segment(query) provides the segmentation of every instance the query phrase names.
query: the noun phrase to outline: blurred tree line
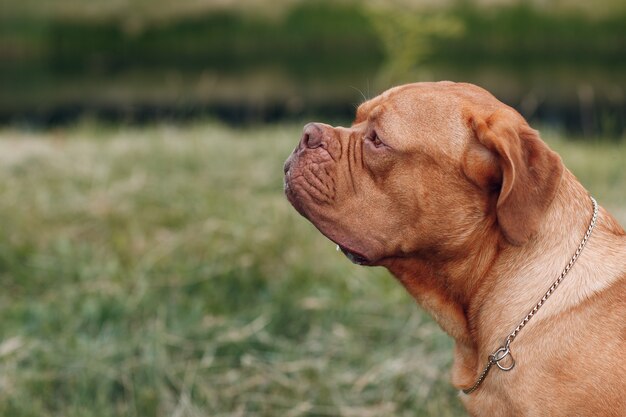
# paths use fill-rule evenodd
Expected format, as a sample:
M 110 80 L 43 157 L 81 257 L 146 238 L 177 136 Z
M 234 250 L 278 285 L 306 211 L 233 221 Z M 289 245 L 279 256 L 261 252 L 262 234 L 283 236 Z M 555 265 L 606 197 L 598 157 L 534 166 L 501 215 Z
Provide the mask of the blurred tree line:
M 97 9 L 82 9 L 67 0 L 48 5 L 38 12 L 37 2 L 27 1 L 11 13 L 6 5 L 0 20 L 0 122 L 59 123 L 85 115 L 128 121 L 167 117 L 185 118 L 209 115 L 234 123 L 270 121 L 286 118 L 321 117 L 348 120 L 359 102 L 397 83 L 446 79 L 478 83 L 521 111 L 525 116 L 586 134 L 623 136 L 626 125 L 626 8 L 598 3 L 603 12 L 593 14 L 574 9 L 549 8 L 522 2 L 448 2 L 445 7 L 408 7 L 420 2 L 330 2 L 322 1 L 274 3 L 256 1 L 255 11 L 277 7 L 280 13 L 249 12 L 240 7 L 212 7 L 178 14 L 176 6 L 152 5 L 160 14 L 148 19 L 150 7 L 141 1 L 128 13 L 98 13 Z

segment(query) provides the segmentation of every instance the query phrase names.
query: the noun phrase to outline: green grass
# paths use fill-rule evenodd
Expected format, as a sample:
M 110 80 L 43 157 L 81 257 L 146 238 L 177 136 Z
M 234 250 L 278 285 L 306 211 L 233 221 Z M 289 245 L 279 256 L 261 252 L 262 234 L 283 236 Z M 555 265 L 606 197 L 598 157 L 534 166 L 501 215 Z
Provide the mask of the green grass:
M 0 130 L 0 397 L 0 415 L 13 416 L 386 416 L 465 416 L 448 379 L 452 343 L 383 270 L 354 267 L 329 242 L 291 208 L 282 195 L 282 163 L 297 141 L 300 126 L 291 125 L 235 130 L 210 124 L 119 129 L 85 124 L 71 129 L 39 133 Z M 596 197 L 626 224 L 626 144 L 567 142 L 548 136 L 550 142 Z

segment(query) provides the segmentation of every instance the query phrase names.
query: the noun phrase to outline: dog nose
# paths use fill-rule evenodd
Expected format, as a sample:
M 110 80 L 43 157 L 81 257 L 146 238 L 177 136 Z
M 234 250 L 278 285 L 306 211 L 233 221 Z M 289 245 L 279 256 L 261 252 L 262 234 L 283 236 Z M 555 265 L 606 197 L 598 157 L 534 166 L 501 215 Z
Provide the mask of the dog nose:
M 300 142 L 302 146 L 308 148 L 313 149 L 322 146 L 323 131 L 322 130 L 318 123 L 308 123 L 304 128 L 302 137 Z

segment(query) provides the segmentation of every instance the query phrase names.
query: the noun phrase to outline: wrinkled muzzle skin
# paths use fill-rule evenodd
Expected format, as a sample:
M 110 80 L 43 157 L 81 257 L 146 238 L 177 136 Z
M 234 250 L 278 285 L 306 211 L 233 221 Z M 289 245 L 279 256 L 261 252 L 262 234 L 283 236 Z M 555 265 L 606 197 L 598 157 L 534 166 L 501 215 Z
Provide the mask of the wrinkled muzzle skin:
M 371 264 L 384 253 L 384 243 L 381 236 L 376 235 L 376 230 L 396 228 L 400 225 L 393 223 L 392 218 L 376 218 L 368 215 L 368 206 L 386 207 L 392 203 L 384 194 L 375 192 L 376 186 L 374 177 L 368 172 L 363 160 L 364 146 L 363 138 L 366 133 L 362 126 L 355 128 L 340 128 L 318 123 L 309 123 L 304 129 L 301 141 L 285 163 L 285 190 L 286 196 L 299 213 L 311 221 L 328 238 L 339 245 L 352 261 L 359 264 Z
M 467 136 L 468 127 L 459 110 L 458 99 L 453 96 L 442 96 L 416 84 L 393 89 L 361 105 L 351 127 L 335 127 L 320 123 L 311 123 L 305 126 L 300 141 L 285 163 L 285 193 L 291 204 L 326 236 L 338 245 L 352 262 L 365 265 L 381 265 L 390 258 L 407 256 L 423 250 L 441 251 L 445 248 L 437 243 L 442 239 L 455 238 L 446 242 L 445 250 L 450 250 L 473 230 L 478 213 L 484 212 L 480 200 L 467 191 L 468 180 L 458 169 Z M 455 193 L 439 193 L 435 186 L 443 183 Z

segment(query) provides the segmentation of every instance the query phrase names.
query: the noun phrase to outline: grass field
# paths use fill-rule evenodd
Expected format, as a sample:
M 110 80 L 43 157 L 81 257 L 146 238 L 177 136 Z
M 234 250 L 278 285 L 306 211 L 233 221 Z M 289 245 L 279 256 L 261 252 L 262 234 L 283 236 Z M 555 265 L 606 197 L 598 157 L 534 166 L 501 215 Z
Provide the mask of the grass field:
M 282 195 L 282 163 L 297 141 L 300 126 L 286 125 L 239 130 L 201 123 L 182 127 L 164 125 L 122 129 L 85 124 L 70 129 L 36 133 L 0 130 L 0 416 L 287 416 L 465 416 L 448 379 L 452 343 L 383 270 L 355 267 L 290 207 Z M 626 144 L 567 142 L 550 135 L 546 138 L 598 200 L 626 225 Z

